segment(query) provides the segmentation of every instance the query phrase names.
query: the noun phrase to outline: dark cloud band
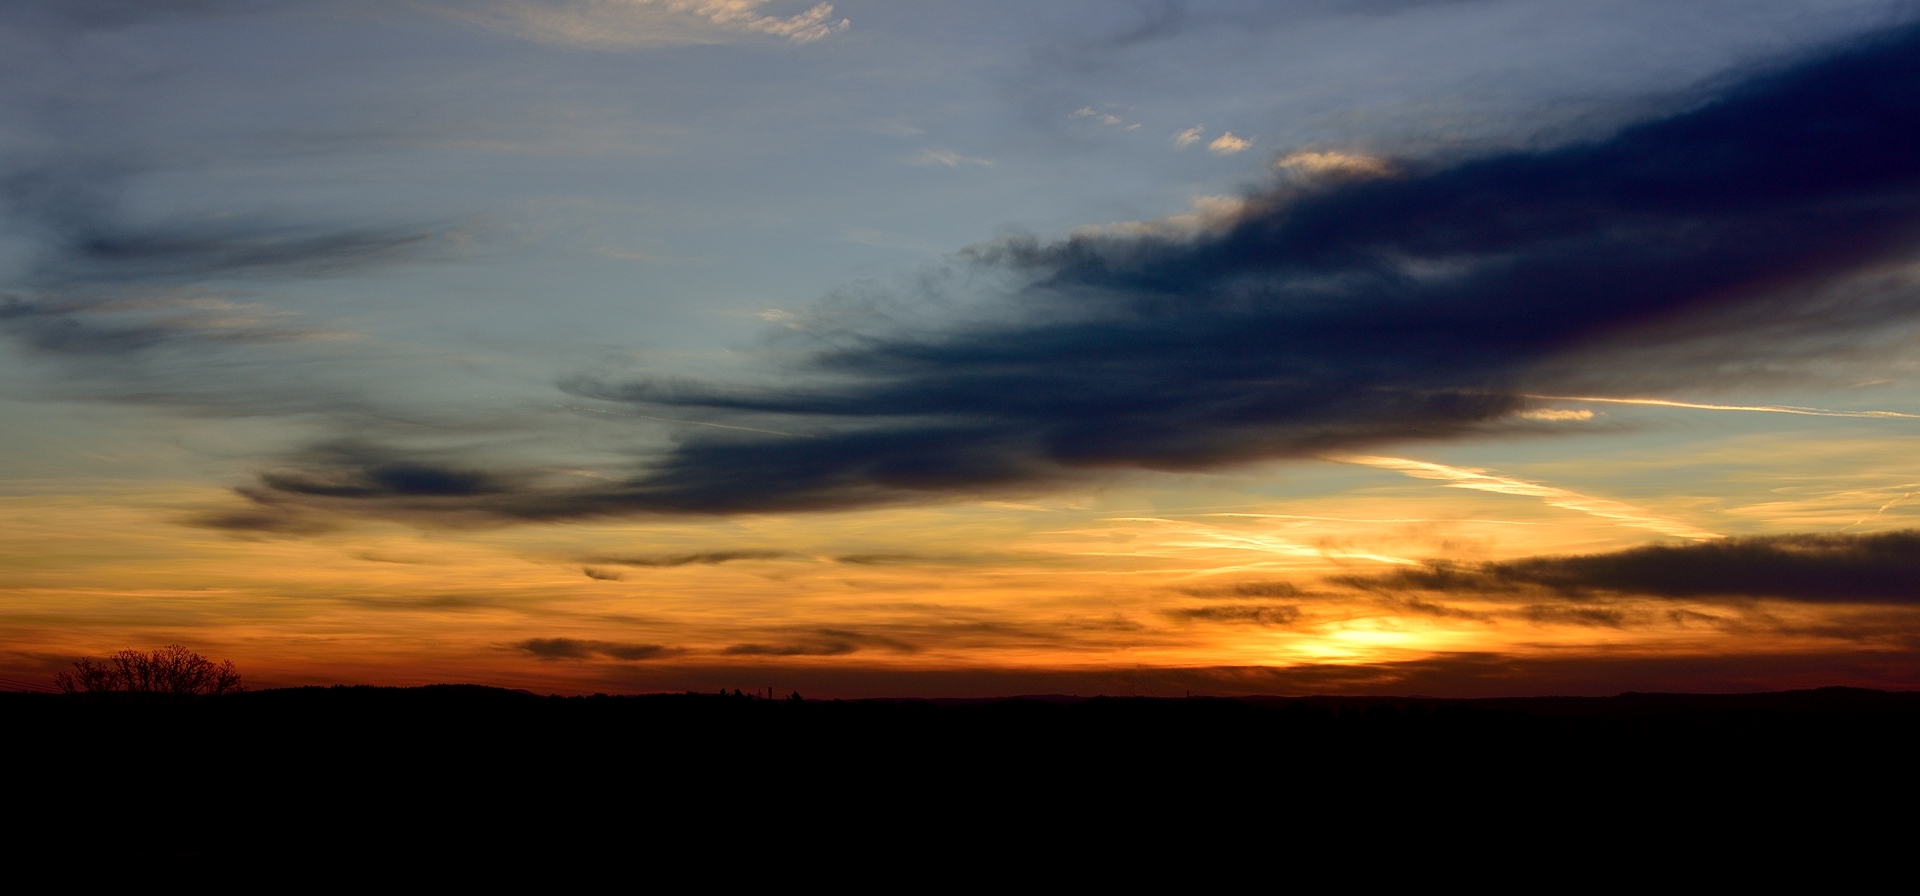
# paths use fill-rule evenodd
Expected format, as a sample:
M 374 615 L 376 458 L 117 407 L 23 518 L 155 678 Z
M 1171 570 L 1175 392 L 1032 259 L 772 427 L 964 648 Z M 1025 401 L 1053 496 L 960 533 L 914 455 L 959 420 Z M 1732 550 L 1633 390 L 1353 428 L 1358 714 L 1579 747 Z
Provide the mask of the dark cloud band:
M 1337 583 L 1376 591 L 1464 593 L 1488 595 L 1549 593 L 1574 598 L 1611 594 L 1680 598 L 1776 599 L 1806 603 L 1920 605 L 1920 531 L 1905 530 L 1862 535 L 1800 534 L 1735 538 L 1682 545 L 1653 545 L 1605 554 L 1539 557 L 1469 566 L 1441 564 L 1379 576 L 1338 578 Z
M 640 661 L 672 657 L 684 652 L 679 649 L 657 644 L 636 644 L 564 638 L 533 638 L 513 644 L 512 647 L 544 660 L 577 659 L 589 659 L 597 656 L 626 661 Z
M 1701 313 L 1780 308 L 1781 294 L 1847 277 L 1911 248 L 1920 222 L 1920 33 L 1908 28 L 1741 84 L 1699 107 L 1586 143 L 1444 163 L 1400 160 L 1386 173 L 1285 180 L 1251 198 L 1230 226 L 1189 236 L 1084 235 L 1061 241 L 1011 240 L 970 251 L 958 263 L 1005 288 L 1001 315 L 921 330 L 823 318 L 809 332 L 832 331 L 831 348 L 811 350 L 779 387 L 720 387 L 688 382 L 573 380 L 565 387 L 588 398 L 670 409 L 673 417 L 747 427 L 690 432 L 631 479 L 586 490 L 491 485 L 509 478 L 372 467 L 320 475 L 275 474 L 267 486 L 307 496 L 441 507 L 408 483 L 472 482 L 459 507 L 504 518 L 545 519 L 590 515 L 820 510 L 1049 487 L 1114 470 L 1193 470 L 1402 440 L 1459 437 L 1511 419 L 1527 393 L 1552 392 L 1555 365 L 1599 345 Z M 1875 303 L 1873 313 L 1844 316 L 1848 327 L 1878 327 L 1915 311 L 1911 299 Z M 1763 355 L 1777 346 L 1757 336 L 1743 350 Z

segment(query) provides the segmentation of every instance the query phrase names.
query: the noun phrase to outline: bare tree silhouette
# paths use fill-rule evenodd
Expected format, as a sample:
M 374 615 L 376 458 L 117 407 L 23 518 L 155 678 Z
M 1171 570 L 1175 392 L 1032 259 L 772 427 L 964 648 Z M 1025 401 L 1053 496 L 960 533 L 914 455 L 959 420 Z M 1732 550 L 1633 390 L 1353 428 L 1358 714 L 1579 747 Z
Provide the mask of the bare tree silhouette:
M 66 693 L 164 695 L 174 697 L 207 696 L 231 693 L 246 690 L 231 661 L 217 663 L 179 645 L 169 645 L 150 652 L 123 650 L 100 662 L 86 657 L 73 663 L 74 672 L 57 674 L 56 683 Z

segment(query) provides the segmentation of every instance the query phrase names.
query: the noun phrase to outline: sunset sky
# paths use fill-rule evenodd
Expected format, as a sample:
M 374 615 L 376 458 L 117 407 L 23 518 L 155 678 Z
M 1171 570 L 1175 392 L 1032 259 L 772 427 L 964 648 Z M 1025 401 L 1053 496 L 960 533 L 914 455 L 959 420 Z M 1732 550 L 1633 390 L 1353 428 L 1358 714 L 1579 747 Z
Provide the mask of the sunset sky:
M 724 0 L 11 0 L 0 17 L 0 678 L 43 685 L 76 657 L 175 643 L 236 663 L 252 684 L 473 682 L 561 693 L 774 688 L 814 696 L 1256 693 L 1531 694 L 1920 685 L 1920 10 L 1863 0 L 1365 0 L 974 3 Z

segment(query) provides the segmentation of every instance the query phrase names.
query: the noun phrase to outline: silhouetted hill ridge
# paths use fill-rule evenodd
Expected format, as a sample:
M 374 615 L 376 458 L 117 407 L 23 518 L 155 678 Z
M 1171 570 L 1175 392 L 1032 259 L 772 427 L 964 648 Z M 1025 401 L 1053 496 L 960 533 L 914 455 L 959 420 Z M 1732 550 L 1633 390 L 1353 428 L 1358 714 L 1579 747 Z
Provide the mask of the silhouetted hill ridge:
M 36 694 L 0 693 L 0 759 L 24 773 L 10 793 L 16 817 L 45 820 L 47 830 L 96 830 L 101 819 L 163 814 L 179 823 L 152 830 L 157 843 L 185 843 L 210 828 L 262 850 L 312 841 L 381 849 L 425 839 L 462 849 L 511 840 L 617 848 L 719 830 L 744 839 L 825 837 L 871 845 L 952 837 L 1057 838 L 1063 829 L 1123 838 L 1168 819 L 1220 825 L 1263 806 L 1260 830 L 1304 837 L 1377 825 L 1386 812 L 1400 825 L 1477 823 L 1529 835 L 1543 818 L 1578 826 L 1621 813 L 1648 836 L 1711 822 L 1731 831 L 1764 819 L 1860 817 L 1866 803 L 1895 804 L 1920 794 L 1912 755 L 1920 733 L 1920 694 L 1843 688 L 1737 695 L 1664 694 L 1447 700 L 1427 697 L 1021 697 L 987 700 L 788 700 L 712 694 L 548 696 L 457 683 L 412 688 L 347 686 L 270 689 L 180 703 L 105 701 Z
M 1427 696 L 1281 695 L 1190 696 L 1024 694 L 999 697 L 884 697 L 787 700 L 729 693 L 679 692 L 614 695 L 559 695 L 476 684 L 446 683 L 419 686 L 317 685 L 261 689 L 189 702 L 237 707 L 306 703 L 312 705 L 376 705 L 398 701 L 419 705 L 470 706 L 514 706 L 529 701 L 612 701 L 619 706 L 697 701 L 707 705 L 818 705 L 917 706 L 948 708 L 986 707 L 1010 703 L 1073 705 L 1103 702 L 1141 705 L 1242 703 L 1267 709 L 1299 705 L 1319 707 L 1470 708 L 1514 710 L 1539 713 L 1632 711 L 1660 708 L 1677 712 L 1745 710 L 1850 711 L 1872 708 L 1893 712 L 1920 711 L 1920 692 L 1843 687 L 1723 694 L 1668 692 L 1625 692 L 1612 696 L 1561 696 L 1454 698 Z M 23 705 L 112 705 L 115 699 L 0 691 L 0 712 L 16 710 Z

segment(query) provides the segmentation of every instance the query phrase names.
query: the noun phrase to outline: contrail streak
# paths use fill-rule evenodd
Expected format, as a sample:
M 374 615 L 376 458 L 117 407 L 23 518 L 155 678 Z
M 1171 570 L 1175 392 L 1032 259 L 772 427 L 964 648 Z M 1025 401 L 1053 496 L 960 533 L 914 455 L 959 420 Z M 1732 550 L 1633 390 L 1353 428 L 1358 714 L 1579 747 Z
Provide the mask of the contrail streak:
M 1883 515 L 1889 509 L 1912 498 L 1920 495 L 1920 491 L 1910 491 L 1882 504 L 1874 513 L 1857 520 L 1853 523 L 1839 530 L 1843 532 L 1858 526 L 1870 519 Z
M 1465 518 L 1390 518 L 1376 519 L 1245 512 L 1218 512 L 1199 514 L 1203 516 L 1263 518 L 1362 523 L 1453 523 L 1457 522 L 1502 524 L 1511 525 L 1540 525 L 1536 522 Z
M 1695 403 L 1656 399 L 1615 398 L 1585 396 L 1564 396 L 1525 394 L 1520 397 L 1551 400 L 1658 406 L 1693 409 L 1778 413 L 1811 416 L 1839 417 L 1920 419 L 1920 415 L 1886 411 L 1846 411 L 1794 406 L 1744 406 Z
M 1103 520 L 1110 522 L 1140 522 L 1176 528 L 1197 541 L 1163 541 L 1130 548 L 1124 555 L 1136 556 L 1161 548 L 1169 548 L 1249 550 L 1288 556 L 1339 559 L 1361 559 L 1400 565 L 1416 565 L 1413 560 L 1363 552 L 1346 552 L 1308 546 L 1275 535 L 1231 531 L 1188 521 L 1151 517 L 1110 517 Z M 1105 555 L 1114 552 L 1080 552 L 1093 555 Z
M 1678 521 L 1657 516 L 1639 508 L 1612 500 L 1583 495 L 1571 491 L 1491 474 L 1484 470 L 1454 467 L 1400 458 L 1351 455 L 1329 455 L 1322 459 L 1335 462 L 1356 464 L 1394 470 L 1415 478 L 1443 480 L 1451 487 L 1542 498 L 1549 505 L 1577 511 L 1612 520 L 1627 526 L 1649 529 L 1665 534 L 1700 540 L 1717 539 L 1723 536 Z

